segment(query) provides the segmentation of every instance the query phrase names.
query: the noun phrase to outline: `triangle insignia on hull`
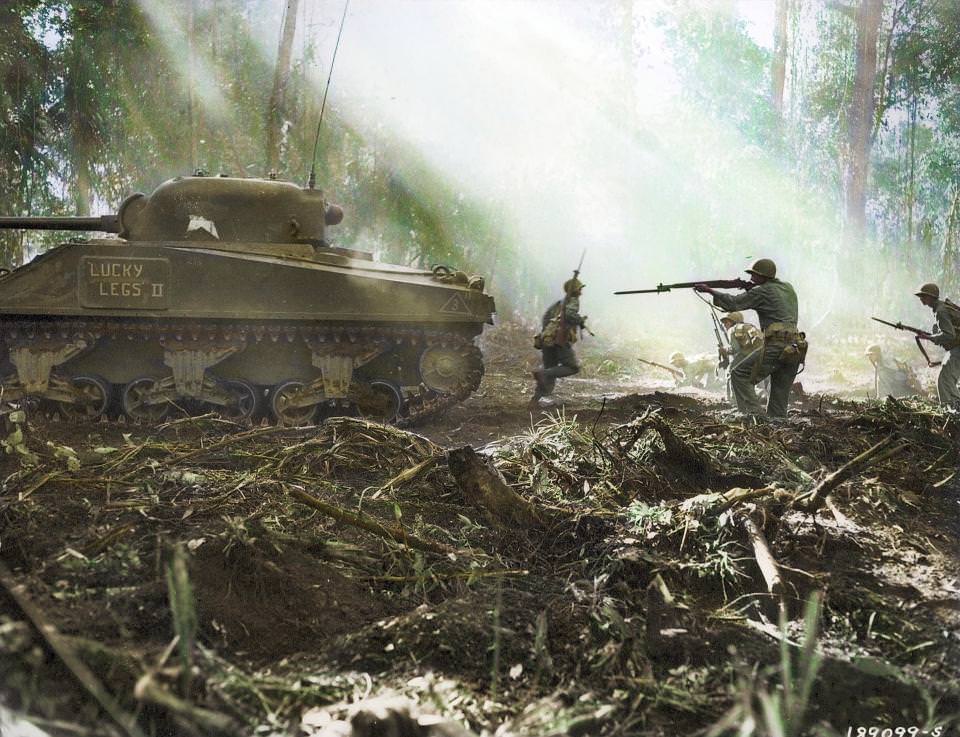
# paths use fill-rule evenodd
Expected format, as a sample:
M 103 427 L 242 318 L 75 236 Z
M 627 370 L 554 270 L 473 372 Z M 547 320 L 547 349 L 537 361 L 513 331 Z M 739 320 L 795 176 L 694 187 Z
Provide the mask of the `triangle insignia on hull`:
M 468 315 L 473 314 L 463 298 L 459 294 L 455 294 L 441 307 L 439 311 L 446 314 L 464 314 Z

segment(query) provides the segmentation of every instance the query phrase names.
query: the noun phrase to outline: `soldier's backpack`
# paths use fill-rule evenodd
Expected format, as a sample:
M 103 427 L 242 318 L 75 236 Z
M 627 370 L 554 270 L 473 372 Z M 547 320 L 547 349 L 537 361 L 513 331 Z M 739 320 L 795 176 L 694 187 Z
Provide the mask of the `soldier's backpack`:
M 751 353 L 760 348 L 763 343 L 763 335 L 757 327 L 747 323 L 741 323 L 733 327 L 730 335 L 734 337 L 742 348 L 744 352 Z
M 577 341 L 577 331 L 566 324 L 565 316 L 566 308 L 566 300 L 560 300 L 552 305 L 544 314 L 542 320 L 543 329 L 540 336 L 541 342 L 541 347 L 550 347 L 567 345 Z

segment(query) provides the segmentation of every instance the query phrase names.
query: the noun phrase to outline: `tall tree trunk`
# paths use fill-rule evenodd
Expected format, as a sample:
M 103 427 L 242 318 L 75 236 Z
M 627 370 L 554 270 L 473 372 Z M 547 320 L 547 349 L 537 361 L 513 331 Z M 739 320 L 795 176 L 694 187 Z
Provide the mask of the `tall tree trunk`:
M 195 171 L 199 166 L 199 116 L 197 108 L 197 102 L 195 73 L 196 59 L 195 36 L 195 0 L 187 0 L 187 27 L 186 32 L 188 48 L 188 121 L 190 141 L 191 168 Z
M 957 270 L 960 266 L 960 225 L 960 184 L 955 184 L 950 208 L 948 212 L 944 238 L 942 271 L 944 280 L 942 287 L 944 291 L 954 291 L 958 285 Z
M 771 103 L 777 117 L 778 121 L 782 119 L 786 73 L 786 65 L 788 54 L 788 34 L 789 0 L 776 0 L 775 21 L 774 51 L 771 68 Z
M 71 7 L 71 28 L 73 35 L 69 51 L 65 58 L 68 67 L 64 70 L 64 103 L 68 117 L 70 149 L 69 155 L 73 176 L 73 195 L 75 214 L 80 215 L 89 215 L 93 189 L 91 175 L 93 164 L 98 152 L 98 137 L 97 122 L 98 104 L 95 97 L 97 86 L 93 78 L 94 68 L 90 61 L 89 39 L 87 38 L 89 9 L 76 1 Z
M 908 177 L 906 197 L 907 221 L 907 242 L 912 244 L 914 232 L 914 216 L 916 197 L 916 136 L 918 113 L 918 99 L 915 93 L 909 103 L 908 134 Z
M 848 145 L 845 178 L 845 189 L 846 233 L 848 245 L 854 246 L 862 243 L 866 224 L 866 196 L 872 140 L 872 123 L 876 104 L 875 89 L 877 70 L 877 47 L 884 0 L 861 0 L 856 16 L 857 32 L 856 60 L 854 86 L 848 117 Z
M 266 131 L 266 157 L 268 171 L 277 171 L 279 164 L 281 128 L 282 128 L 286 88 L 289 80 L 292 50 L 296 28 L 299 0 L 287 0 L 277 58 L 272 90 L 268 105 Z

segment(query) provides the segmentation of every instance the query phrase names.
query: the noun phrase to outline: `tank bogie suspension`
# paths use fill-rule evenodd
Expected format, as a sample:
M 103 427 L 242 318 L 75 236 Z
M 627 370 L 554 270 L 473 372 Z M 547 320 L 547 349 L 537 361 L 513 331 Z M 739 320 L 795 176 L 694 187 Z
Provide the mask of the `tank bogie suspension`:
M 238 421 L 268 419 L 284 425 L 311 425 L 329 414 L 351 413 L 379 421 L 407 424 L 461 400 L 477 389 L 483 372 L 481 356 L 470 336 L 452 332 L 407 328 L 371 327 L 353 328 L 255 323 L 220 324 L 135 322 L 102 320 L 60 321 L 26 319 L 4 322 L 0 350 L 1 400 L 52 409 L 61 417 L 74 420 L 124 416 L 132 421 L 154 423 L 173 415 L 215 412 Z

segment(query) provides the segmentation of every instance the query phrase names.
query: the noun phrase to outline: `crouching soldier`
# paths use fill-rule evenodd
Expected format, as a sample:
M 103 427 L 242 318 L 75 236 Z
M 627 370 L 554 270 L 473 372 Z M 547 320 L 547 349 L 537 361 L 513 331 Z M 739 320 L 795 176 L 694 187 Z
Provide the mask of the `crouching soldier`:
M 882 399 L 888 396 L 897 398 L 923 394 L 923 390 L 916 375 L 908 364 L 898 359 L 889 359 L 883 355 L 880 345 L 872 345 L 867 348 L 865 354 L 875 369 L 874 399 Z
M 798 331 L 798 299 L 791 285 L 776 278 L 776 265 L 771 259 L 759 259 L 747 270 L 753 285 L 742 294 L 730 295 L 702 284 L 695 287 L 698 292 L 711 294 L 714 305 L 727 312 L 751 309 L 756 311 L 763 336 L 763 347 L 744 359 L 731 370 L 730 379 L 737 409 L 744 414 L 761 414 L 763 410 L 754 386 L 769 375 L 771 381 L 767 412 L 770 417 L 786 417 L 790 389 L 808 350 L 805 335 Z
M 553 393 L 557 379 L 577 374 L 580 368 L 572 346 L 578 339 L 580 330 L 585 326 L 586 317 L 579 314 L 579 299 L 585 285 L 575 277 L 564 282 L 564 298 L 556 302 L 547 309 L 542 318 L 542 331 L 534 340 L 534 345 L 542 351 L 543 368 L 533 372 L 536 387 L 532 402 L 536 401 Z
M 688 386 L 700 388 L 709 388 L 716 376 L 716 357 L 697 357 L 689 361 L 682 352 L 674 352 L 669 359 L 669 364 L 682 373 L 682 375 L 673 374 L 677 388 Z

